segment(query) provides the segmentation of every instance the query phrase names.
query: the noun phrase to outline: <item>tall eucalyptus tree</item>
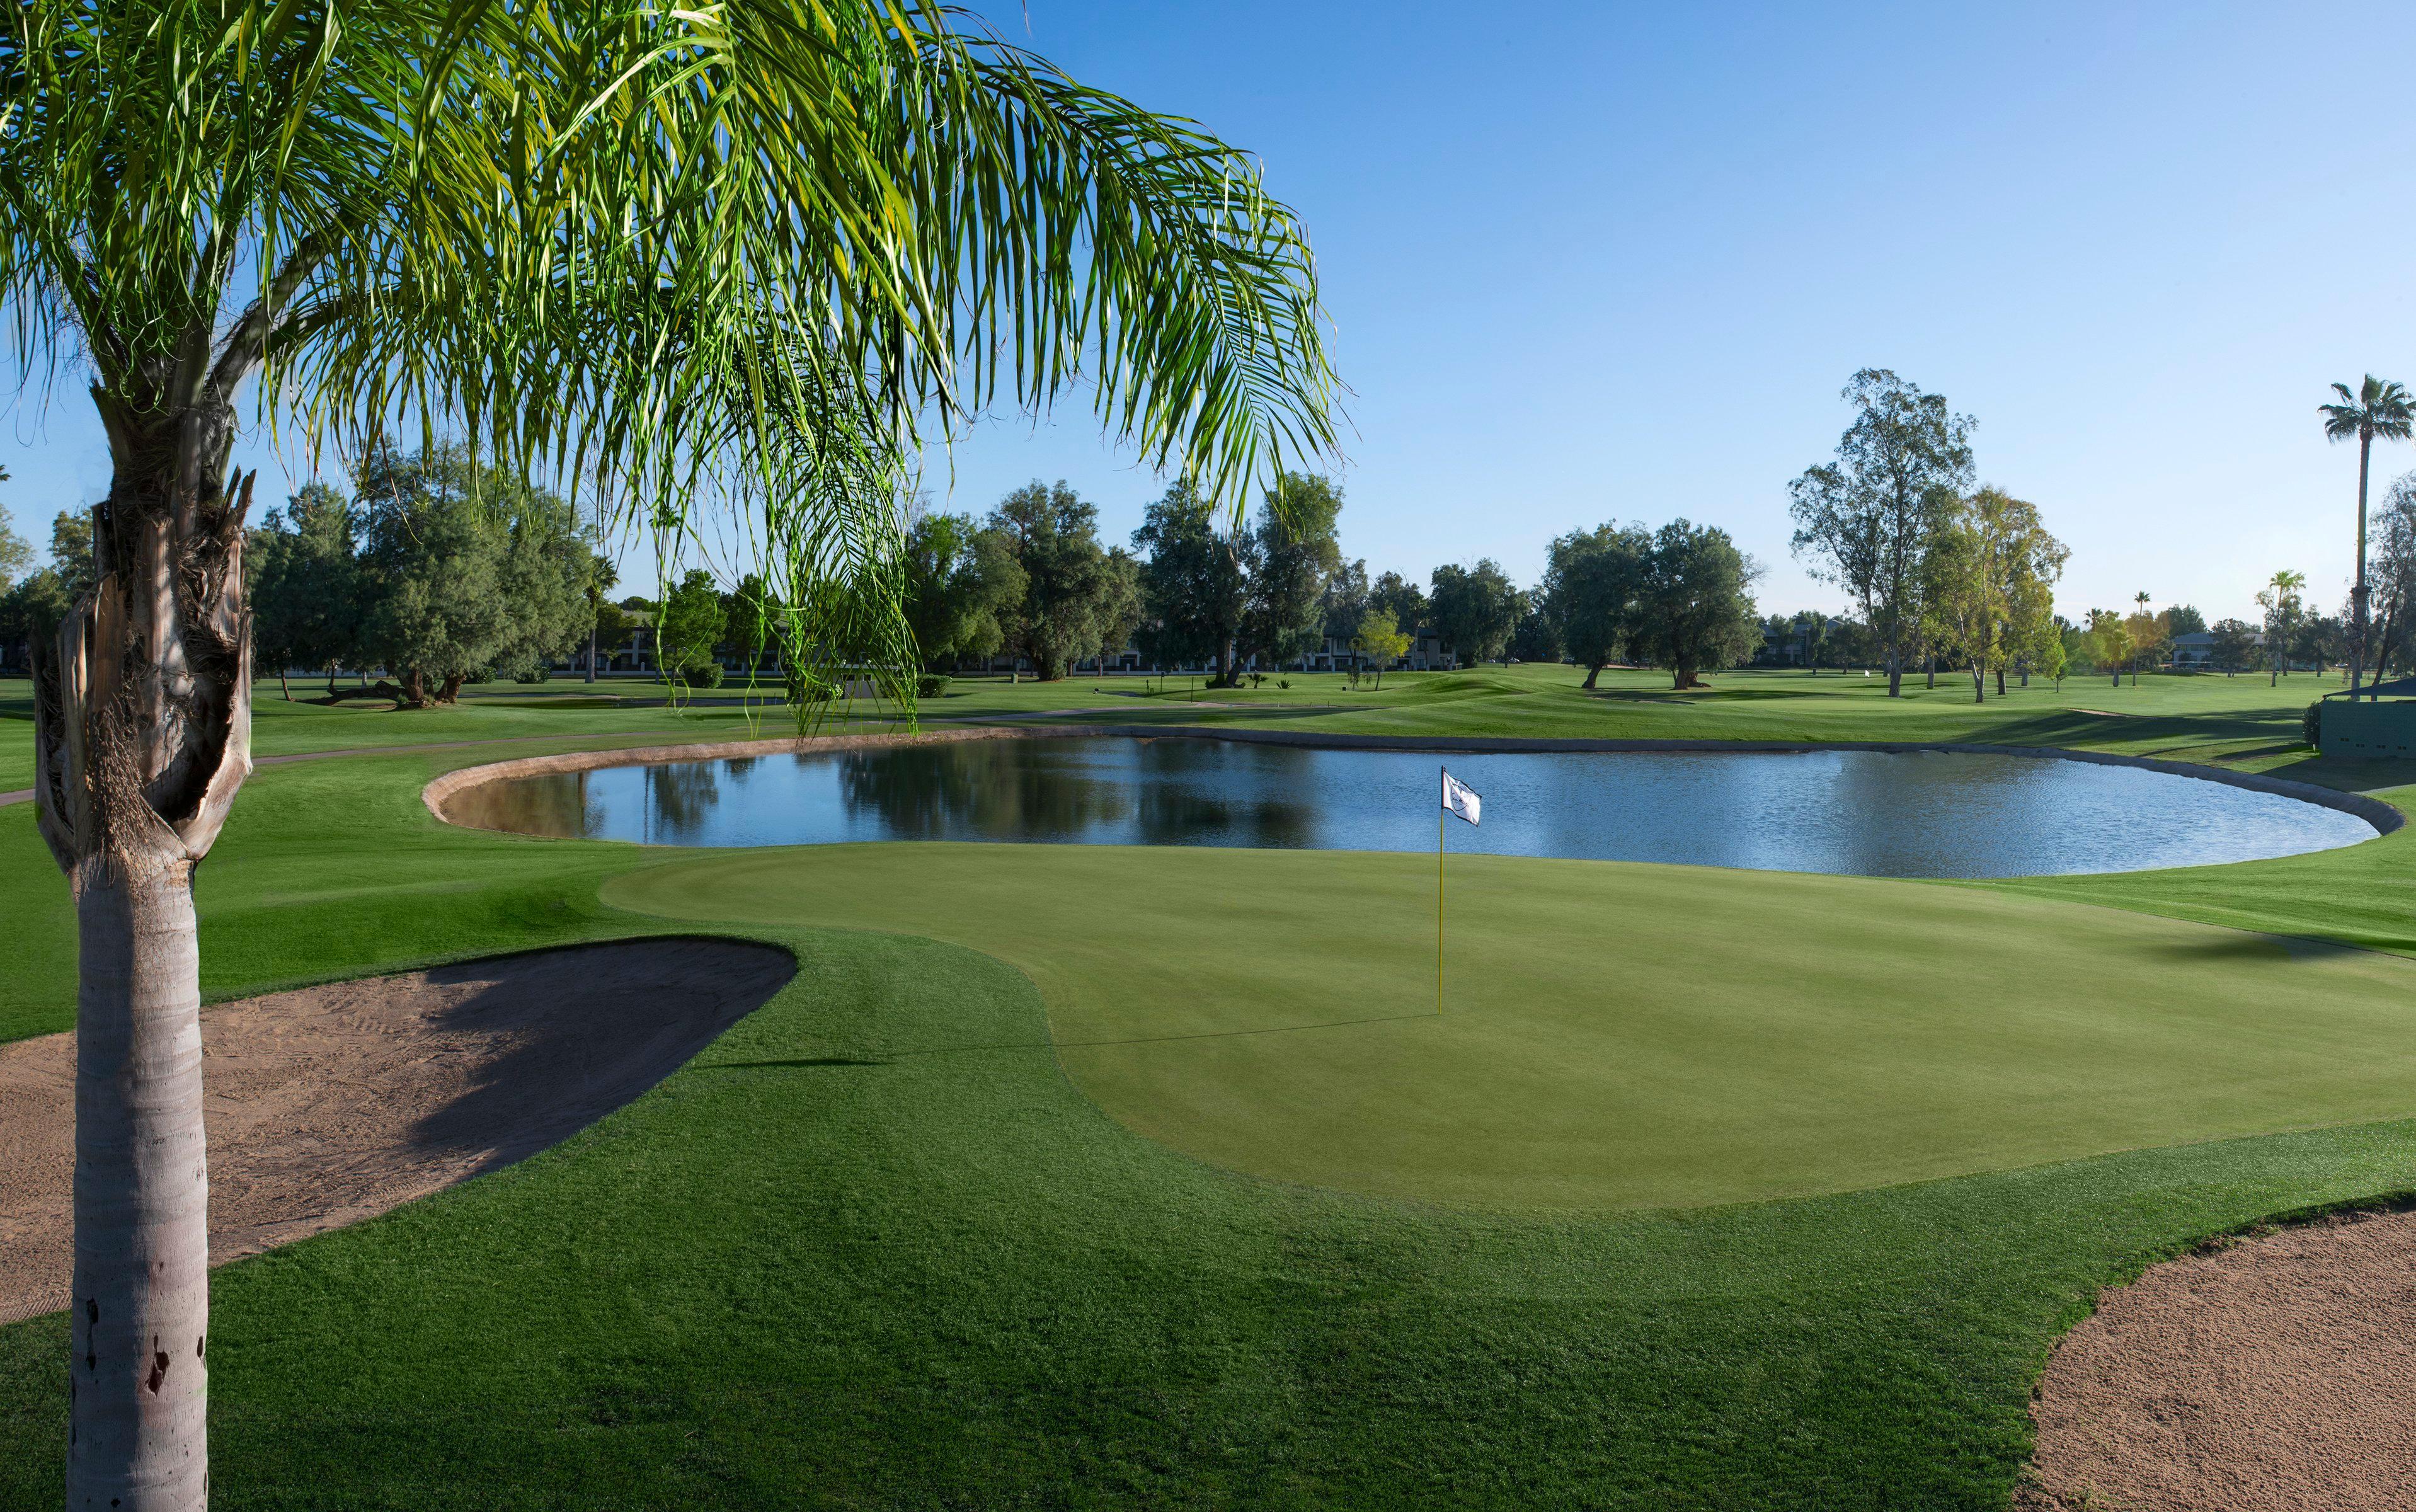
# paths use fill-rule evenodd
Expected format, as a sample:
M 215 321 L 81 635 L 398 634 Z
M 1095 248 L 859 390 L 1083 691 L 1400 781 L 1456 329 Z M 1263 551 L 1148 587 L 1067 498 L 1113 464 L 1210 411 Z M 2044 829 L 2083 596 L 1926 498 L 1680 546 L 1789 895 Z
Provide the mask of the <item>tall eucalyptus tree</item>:
M 676 530 L 714 500 L 755 512 L 792 658 L 838 653 L 910 667 L 897 597 L 899 488 L 917 426 L 1090 387 L 1109 431 L 1234 507 L 1282 465 L 1333 449 L 1332 383 L 1306 238 L 1250 160 L 1200 129 L 1084 86 L 924 0 L 21 0 L 0 30 L 0 286 L 21 374 L 88 388 L 112 449 L 113 484 L 93 513 L 97 578 L 38 659 L 38 823 L 76 897 L 80 955 L 69 1505 L 183 1510 L 204 1504 L 207 1257 L 193 875 L 249 770 L 250 642 L 240 551 L 255 476 L 231 466 L 242 425 L 270 416 L 306 445 L 364 449 L 390 431 L 459 432 L 507 467 L 594 480 L 612 520 Z
M 1839 441 L 1835 461 L 1812 467 L 1790 483 L 1793 552 L 1811 560 L 1813 576 L 1840 585 L 1858 603 L 1885 659 L 1889 697 L 1900 696 L 1904 666 L 1929 635 L 1931 612 L 1924 598 L 1929 553 L 1945 522 L 1972 481 L 1971 417 L 1952 412 L 1946 401 L 1886 370 L 1864 370 L 1855 373 L 1840 396 L 1856 408 L 1856 417 Z
M 2416 431 L 2416 404 L 2402 385 L 2367 374 L 2356 393 L 2341 383 L 2332 385 L 2341 402 L 2319 405 L 2327 438 L 2335 442 L 2356 439 L 2360 448 L 2356 537 L 2356 561 L 2351 591 L 2352 608 L 2349 645 L 2349 697 L 2355 701 L 2364 665 L 2368 615 L 2367 552 L 2367 507 L 2372 444 L 2376 439 L 2407 440 Z

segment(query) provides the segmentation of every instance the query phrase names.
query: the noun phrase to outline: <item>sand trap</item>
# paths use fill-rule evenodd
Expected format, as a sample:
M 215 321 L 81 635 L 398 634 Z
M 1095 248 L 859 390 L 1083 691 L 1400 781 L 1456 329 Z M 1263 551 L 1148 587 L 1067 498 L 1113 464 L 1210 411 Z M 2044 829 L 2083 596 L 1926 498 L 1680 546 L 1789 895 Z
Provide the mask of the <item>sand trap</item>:
M 2053 1355 L 2032 1408 L 2038 1434 L 2033 1484 L 2022 1504 L 2040 1512 L 2307 1509 L 2416 1507 L 2416 1213 L 2348 1215 L 2152 1267 L 2136 1285 L 2106 1292 L 2096 1314 L 2074 1330 Z
M 778 990 L 795 973 L 785 951 L 735 942 L 672 938 L 568 948 L 279 993 L 205 1009 L 203 1015 L 214 1264 L 362 1219 L 548 1147 L 639 1096 Z M 71 1266 L 73 1036 L 57 1035 L 0 1047 L 0 1323 L 67 1306 Z

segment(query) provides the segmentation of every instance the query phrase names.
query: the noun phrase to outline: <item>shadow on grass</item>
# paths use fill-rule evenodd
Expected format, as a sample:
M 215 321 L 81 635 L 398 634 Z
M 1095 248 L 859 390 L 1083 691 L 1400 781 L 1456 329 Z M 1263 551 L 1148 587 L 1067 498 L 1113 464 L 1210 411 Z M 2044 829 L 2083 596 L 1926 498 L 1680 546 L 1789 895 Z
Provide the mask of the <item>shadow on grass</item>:
M 2160 953 L 2175 959 L 2196 960 L 2271 960 L 2277 951 L 2294 960 L 2322 960 L 2372 953 L 2366 947 L 2310 936 L 2262 934 L 2243 931 L 2169 941 L 2158 946 Z
M 2416 784 L 2416 759 L 2403 758 L 2362 759 L 2320 755 L 2310 751 L 2302 760 L 2267 768 L 2263 775 L 2301 781 L 2344 791 L 2369 791 Z

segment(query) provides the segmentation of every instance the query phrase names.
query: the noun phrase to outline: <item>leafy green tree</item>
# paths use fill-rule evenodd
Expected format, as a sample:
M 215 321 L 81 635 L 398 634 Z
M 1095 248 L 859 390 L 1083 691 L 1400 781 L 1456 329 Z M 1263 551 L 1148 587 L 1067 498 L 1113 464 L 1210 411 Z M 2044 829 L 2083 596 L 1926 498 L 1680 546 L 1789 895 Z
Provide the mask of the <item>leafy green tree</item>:
M 1554 626 L 1567 655 L 1588 671 L 1582 687 L 1595 688 L 1600 670 L 1620 658 L 1633 631 L 1653 543 L 1651 532 L 1642 524 L 1619 525 L 1607 522 L 1589 532 L 1573 532 L 1551 542 L 1541 594 L 1542 612 Z
M 0 593 L 7 591 L 33 567 L 34 555 L 31 546 L 10 527 L 9 516 L 5 507 L 0 507 Z M 0 466 L 0 482 L 7 482 L 8 475 L 5 466 Z
M 1975 703 L 1985 702 L 1987 674 L 1996 672 L 1999 694 L 2004 693 L 2004 663 L 2038 653 L 2052 618 L 2052 587 L 2069 556 L 2068 550 L 2046 530 L 2036 507 L 1993 487 L 1984 487 L 1957 504 L 1942 523 L 1931 549 L 1930 597 L 1945 645 L 1960 656 L 1973 680 Z
M 357 518 L 351 503 L 337 489 L 314 480 L 291 496 L 283 511 L 271 511 L 248 538 L 245 565 L 250 579 L 245 591 L 253 608 L 254 655 L 275 667 L 288 701 L 287 671 L 294 666 L 325 669 L 332 694 L 338 665 L 356 658 L 362 631 L 362 582 L 356 553 Z
M 691 567 L 666 594 L 657 620 L 657 661 L 666 682 L 717 684 L 717 651 L 728 633 L 727 605 L 710 571 Z
M 2289 648 L 2303 612 L 2303 593 L 2306 582 L 2304 574 L 2286 568 L 2277 570 L 2255 597 L 2260 609 L 2264 642 L 2263 658 L 2269 672 L 2269 687 L 2277 687 L 2279 675 L 2287 674 Z
M 0 596 L 0 643 L 25 651 L 30 658 L 35 648 L 51 641 L 71 610 L 72 602 L 62 576 L 54 567 L 44 567 L 29 574 Z
M 627 617 L 604 597 L 618 582 L 617 566 L 601 552 L 593 553 L 584 586 L 590 612 L 587 628 L 587 647 L 582 680 L 590 685 L 597 681 L 600 658 L 605 648 L 625 643 L 627 633 Z
M 1733 666 L 1749 658 L 1760 643 L 1759 625 L 1750 588 L 1759 570 L 1740 552 L 1725 531 L 1679 519 L 1656 531 L 1638 597 L 1631 640 L 1644 658 L 1671 671 L 1675 688 L 1696 687 L 1702 669 Z
M 566 502 L 482 462 L 464 446 L 456 444 L 408 456 L 382 447 L 356 473 L 355 508 L 361 523 L 362 653 L 398 672 L 402 702 L 413 708 L 454 701 L 466 679 L 527 672 L 569 650 L 585 633 L 588 548 Z
M 2373 565 L 2370 600 L 2373 673 L 2376 682 L 2381 682 L 2406 647 L 2411 620 L 2416 620 L 2416 473 L 2396 479 L 2385 495 L 2376 525 L 2377 548 Z
M 1925 638 L 1929 616 L 1922 593 L 1929 578 L 1925 560 L 1944 519 L 1970 487 L 1972 463 L 1969 436 L 1973 421 L 1950 410 L 1945 400 L 1883 369 L 1858 371 L 1840 396 L 1856 407 L 1856 417 L 1841 438 L 1835 461 L 1810 468 L 1790 484 L 1793 552 L 1812 560 L 1814 575 L 1846 589 L 1877 640 L 1888 676 L 1888 696 L 1900 697 L 1903 670 Z
M 2060 632 L 2046 638 L 2038 647 L 2025 673 L 2025 684 L 2030 671 L 2052 680 L 2060 695 L 2061 684 L 2070 669 L 2068 642 Z
M 1241 637 L 1244 651 L 1277 667 L 1307 657 L 1321 643 L 1326 587 L 1342 564 L 1337 536 L 1341 493 L 1329 478 L 1316 475 L 1287 473 L 1280 475 L 1263 501 L 1246 552 L 1247 576 Z
M 1487 557 L 1471 568 L 1455 566 L 1438 567 L 1433 575 L 1428 620 L 1443 645 L 1450 647 L 1468 666 L 1501 658 L 1521 611 L 1517 590 L 1496 562 Z
M 1522 595 L 1524 609 L 1510 641 L 1509 653 L 1516 659 L 1526 662 L 1554 663 L 1562 660 L 1565 653 L 1557 624 L 1546 611 L 1543 595 L 1539 593 L 1533 596 Z
M 1247 497 L 1273 467 L 1332 451 L 1334 387 L 1307 237 L 1248 158 L 1200 129 L 1086 86 L 930 0 L 670 7 L 632 0 L 566 6 L 365 0 L 337 8 L 265 0 L 136 6 L 28 0 L 14 12 L 0 85 L 0 285 L 20 382 L 93 399 L 114 474 L 98 515 L 108 606 L 84 596 L 38 669 L 38 811 L 83 917 L 83 1043 L 190 1034 L 200 989 L 189 886 L 248 769 L 249 643 L 239 559 L 253 478 L 231 465 L 247 400 L 360 457 L 385 429 L 472 435 L 511 473 L 537 466 L 604 482 L 621 520 L 688 522 L 709 498 L 746 498 L 800 639 L 820 636 L 842 609 L 900 646 L 879 663 L 904 676 L 894 500 L 930 425 L 1090 388 L 1108 430 L 1154 465 L 1195 473 L 1220 500 Z M 207 1297 L 201 1074 L 194 1057 L 148 1054 L 148 1037 L 80 1104 L 78 1294 L 101 1319 L 77 1334 L 67 1502 L 198 1508 L 207 1478 L 205 1365 L 181 1342 L 163 1389 L 156 1338 L 200 1339 Z M 115 717 L 125 699 L 167 713 L 140 722 Z
M 991 656 L 1004 642 L 999 615 L 1024 597 L 1025 575 L 1002 537 L 985 537 L 981 524 L 968 515 L 934 512 L 922 514 L 909 529 L 904 558 L 904 610 L 921 666 L 931 669 L 942 661 Z
M 631 612 L 616 602 L 607 600 L 597 604 L 592 632 L 593 656 L 597 671 L 609 666 L 615 655 L 629 643 L 636 622 Z
M 2119 688 L 2123 669 L 2131 655 L 2132 643 L 2120 612 L 2093 608 L 2089 612 L 2087 643 L 2091 658 L 2096 669 L 2110 675 L 2112 686 Z
M 1391 610 L 1401 631 L 1413 633 L 1422 627 L 1432 627 L 1434 608 L 1426 592 L 1397 572 L 1388 571 L 1378 576 L 1367 589 L 1367 599 L 1372 606 Z
M 1140 561 L 1123 547 L 1112 547 L 1107 552 L 1108 587 L 1096 614 L 1099 627 L 1098 669 L 1104 677 L 1108 655 L 1120 655 L 1145 623 L 1146 606 Z
M 62 585 L 70 598 L 79 598 L 93 589 L 98 581 L 95 553 L 93 523 L 90 515 L 77 512 L 61 512 L 53 519 L 50 549 L 51 566 L 59 574 Z
M 1329 578 L 1321 597 L 1321 634 L 1325 640 L 1349 647 L 1358 631 L 1359 625 L 1372 602 L 1370 583 L 1364 558 L 1342 562 Z M 1354 687 L 1358 670 L 1355 652 L 1351 667 Z
M 2216 622 L 2211 628 L 2212 638 L 2210 647 L 2210 658 L 2214 665 L 2229 674 L 2248 666 L 2255 653 L 2255 627 L 2237 618 L 2227 618 Z
M 766 652 L 778 643 L 778 623 L 782 610 L 760 572 L 743 575 L 736 589 L 723 597 L 724 639 L 747 673 L 750 687 L 762 667 Z
M 2402 385 L 2367 374 L 2356 393 L 2341 383 L 2332 385 L 2341 401 L 2318 406 L 2326 437 L 2334 442 L 2355 439 L 2359 445 L 2355 573 L 2352 586 L 2348 654 L 2350 699 L 2356 699 L 2364 661 L 2369 617 L 2367 570 L 2367 504 L 2372 444 L 2377 439 L 2402 441 L 2416 433 L 2416 404 Z
M 1023 595 L 999 616 L 1007 650 L 1031 661 L 1040 681 L 1062 680 L 1072 662 L 1094 652 L 1100 643 L 1103 612 L 1110 609 L 1117 586 L 1096 534 L 1096 510 L 1062 481 L 1052 487 L 1035 481 L 1007 495 L 987 522 L 1026 577 Z
M 1211 686 L 1231 687 L 1236 684 L 1237 647 L 1248 601 L 1248 583 L 1240 552 L 1216 530 L 1217 510 L 1186 481 L 1179 479 L 1145 509 L 1143 522 L 1131 538 L 1140 558 L 1139 580 L 1144 609 L 1147 653 L 1159 665 L 1214 664 L 1216 670 Z
M 1407 654 L 1412 643 L 1410 634 L 1400 628 L 1397 619 L 1390 608 L 1370 607 L 1364 614 L 1351 639 L 1352 650 L 1373 673 L 1376 686 L 1380 690 L 1383 673 Z
M 2177 605 L 2167 612 L 2171 633 L 2176 636 L 2206 632 L 2209 627 L 2201 612 L 2192 605 Z

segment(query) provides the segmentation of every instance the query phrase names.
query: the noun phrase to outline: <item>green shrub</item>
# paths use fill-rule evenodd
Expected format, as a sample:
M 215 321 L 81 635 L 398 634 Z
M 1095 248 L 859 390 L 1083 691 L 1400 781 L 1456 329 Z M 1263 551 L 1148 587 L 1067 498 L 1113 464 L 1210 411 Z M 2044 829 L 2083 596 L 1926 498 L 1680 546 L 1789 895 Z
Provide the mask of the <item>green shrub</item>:
M 918 698 L 934 699 L 944 696 L 951 678 L 943 674 L 925 673 L 917 677 L 915 686 Z
M 515 683 L 521 685 L 536 685 L 548 682 L 551 676 L 550 670 L 540 665 L 516 673 L 513 679 Z
M 2314 747 L 2320 747 L 2320 729 L 2323 701 L 2318 700 L 2308 705 L 2303 716 L 2303 738 L 2305 744 Z
M 1279 689 L 1288 690 L 1291 686 L 1289 679 L 1280 676 L 1277 680 L 1277 685 Z
M 673 681 L 685 687 L 713 688 L 722 685 L 725 670 L 717 662 L 707 662 L 702 665 L 673 669 L 671 675 Z

